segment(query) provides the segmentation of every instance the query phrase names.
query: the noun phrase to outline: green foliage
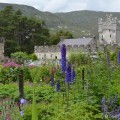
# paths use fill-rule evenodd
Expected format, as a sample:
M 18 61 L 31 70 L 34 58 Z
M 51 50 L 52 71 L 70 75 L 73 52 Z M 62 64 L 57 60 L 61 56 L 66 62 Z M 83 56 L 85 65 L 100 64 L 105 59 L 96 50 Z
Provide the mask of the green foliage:
M 82 55 L 81 54 L 83 53 L 76 53 L 77 55 L 74 57 L 77 58 L 77 62 L 73 63 L 76 59 L 72 59 L 71 61 L 75 66 L 76 75 L 74 83 L 71 82 L 68 84 L 65 83 L 65 75 L 62 74 L 61 69 L 59 66 L 55 66 L 43 65 L 38 67 L 32 66 L 28 68 L 26 67 L 23 69 L 25 70 L 27 75 L 25 76 L 31 76 L 31 81 L 33 82 L 25 82 L 24 92 L 25 96 L 24 97 L 28 100 L 26 101 L 30 102 L 25 111 L 24 119 L 29 120 L 33 116 L 33 117 L 38 116 L 38 118 L 34 118 L 32 119 L 49 120 L 67 120 L 65 119 L 72 120 L 97 120 L 95 119 L 102 120 L 108 120 L 112 119 L 110 116 L 111 111 L 116 111 L 118 107 L 120 104 L 120 79 L 119 81 L 120 76 L 119 71 L 120 73 L 120 68 L 118 64 L 114 64 L 114 62 L 112 62 L 108 64 L 107 59 L 107 55 L 110 55 L 109 51 L 105 51 L 104 53 L 100 51 L 98 52 L 99 56 L 98 56 L 97 60 L 91 59 L 90 55 L 86 56 L 86 54 Z M 18 99 L 18 88 L 15 83 L 13 84 L 6 85 L 0 84 L 0 98 L 4 98 L 9 97 L 13 99 Z M 108 108 L 107 114 L 105 115 L 103 111 L 103 109 L 101 105 L 101 101 L 104 96 L 106 98 L 104 103 Z M 50 86 L 50 75 L 54 75 L 55 86 Z M 60 88 L 59 92 L 55 92 L 56 84 L 56 83 L 59 79 L 60 83 Z M 38 111 L 38 115 L 32 115 L 32 113 L 35 114 L 36 104 Z M 6 72 L 1 73 L 5 73 L 6 74 L 9 70 L 10 69 L 6 68 Z M 82 71 L 84 67 L 84 80 L 83 77 L 83 73 Z M 32 99 L 33 100 L 33 104 L 31 106 L 31 104 Z M 3 67 L 1 67 L 0 71 L 2 71 Z M 115 96 L 117 96 L 117 100 L 115 100 Z M 32 112 L 32 106 L 33 107 L 33 111 L 35 112 Z M 116 117 L 115 120 L 118 117 L 114 116 L 112 117 Z M 77 56 L 80 54 L 80 57 Z M 35 91 L 34 91 L 34 87 L 35 87 Z M 33 94 L 33 90 L 34 92 L 34 96 Z M 35 86 L 34 85 L 35 82 Z
M 11 53 L 11 57 L 18 61 L 21 60 L 29 60 L 30 59 L 29 56 L 26 52 L 24 52 L 18 51 L 20 52 Z
M 49 80 L 50 76 L 50 67 L 45 65 L 44 65 L 40 67 L 34 67 L 30 69 L 30 73 L 33 80 L 34 78 L 36 83 L 37 82 L 43 81 L 47 83 L 49 83 L 50 79 Z
M 0 71 L 0 82 L 4 84 L 8 84 L 12 82 L 18 82 L 19 68 L 15 67 L 2 67 Z M 25 66 L 21 67 L 22 70 L 23 68 L 24 74 L 24 81 L 30 81 L 28 82 L 32 81 L 32 78 L 31 77 L 29 68 Z
M 29 53 L 33 53 L 34 49 L 34 45 L 43 45 L 45 41 L 47 45 L 48 44 L 49 38 L 49 31 L 46 26 L 44 21 L 34 18 L 29 18 L 25 16 L 23 16 L 21 11 L 20 10 L 14 11 L 12 7 L 13 6 L 8 6 L 1 10 L 0 13 L 0 25 L 1 37 L 4 37 L 5 39 L 5 54 L 6 56 L 10 56 L 10 54 L 14 52 L 21 51 Z
M 120 51 L 120 47 L 117 47 L 115 51 L 111 52 L 110 57 L 112 61 L 117 61 L 118 57 L 118 52 Z
M 90 58 L 88 54 L 83 53 L 80 51 L 78 52 L 71 52 L 69 55 L 69 60 L 73 65 L 77 65 L 77 66 L 85 64 L 88 64 L 89 63 L 91 58 Z
M 59 95 L 59 100 L 58 102 L 56 97 L 56 100 L 54 97 L 54 101 L 50 103 L 49 104 L 45 102 L 39 103 L 37 104 L 38 112 L 38 118 L 42 120 L 46 120 L 57 119 L 64 120 L 68 119 L 71 120 L 75 119 L 77 120 L 81 119 L 84 120 L 88 119 L 91 120 L 95 120 L 97 119 L 102 120 L 103 118 L 102 113 L 98 110 L 99 106 L 98 104 L 94 105 L 94 101 L 92 105 L 89 101 L 89 103 L 86 101 L 80 101 L 77 103 L 70 102 L 69 107 L 70 107 L 69 111 L 66 111 L 66 106 L 63 102 L 62 96 L 61 98 Z M 29 118 L 31 115 L 31 107 L 33 106 L 28 106 L 25 112 L 25 114 L 24 118 L 29 120 Z M 57 97 L 57 95 L 54 96 Z
M 37 55 L 33 53 L 31 54 L 30 55 L 30 59 L 33 61 L 38 60 Z
M 64 38 L 70 39 L 68 38 L 73 38 L 73 36 L 71 32 L 67 31 L 59 30 L 61 31 L 56 32 L 55 34 L 51 35 L 50 40 L 50 44 L 54 45 L 58 44 L 61 38 L 62 35 Z
M 0 98 L 13 98 L 14 99 L 18 98 L 18 86 L 14 84 L 11 84 L 7 85 L 9 84 L 4 85 L 0 84 L 0 92 L 1 90 L 0 94 Z
M 7 84 L 12 82 L 16 82 L 18 79 L 18 78 L 17 74 L 18 76 L 17 72 L 18 74 L 18 69 L 16 68 L 11 68 L 7 67 L 9 68 L 1 68 L 0 75 L 0 82 L 4 84 Z
M 30 72 L 30 68 L 26 66 L 24 66 L 23 69 L 24 81 L 26 82 L 27 81 L 31 82 L 32 80 Z
M 38 120 L 37 105 L 36 105 L 35 92 L 35 88 L 33 88 L 33 95 L 32 108 L 32 120 Z

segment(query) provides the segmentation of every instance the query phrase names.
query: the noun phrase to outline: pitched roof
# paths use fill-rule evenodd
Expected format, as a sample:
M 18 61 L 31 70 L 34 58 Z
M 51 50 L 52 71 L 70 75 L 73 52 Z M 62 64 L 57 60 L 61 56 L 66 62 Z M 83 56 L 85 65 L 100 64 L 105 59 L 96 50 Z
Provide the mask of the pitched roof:
M 78 45 L 84 45 L 85 46 L 89 44 L 93 39 L 94 38 L 79 38 L 75 39 L 66 39 L 62 40 L 57 44 L 61 46 L 63 44 L 65 44 L 67 46 L 68 45 L 72 45 L 72 46 L 76 45 L 80 46 Z

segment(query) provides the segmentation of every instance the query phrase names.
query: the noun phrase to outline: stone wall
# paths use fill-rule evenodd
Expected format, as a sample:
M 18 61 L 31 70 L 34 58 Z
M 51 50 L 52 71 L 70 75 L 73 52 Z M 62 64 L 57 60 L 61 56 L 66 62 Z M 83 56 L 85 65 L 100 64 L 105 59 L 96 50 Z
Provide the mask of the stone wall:
M 39 59 L 60 59 L 61 57 L 61 50 L 60 46 L 54 45 L 50 46 L 36 46 L 35 45 L 34 52 L 37 56 Z M 73 47 L 69 45 L 69 46 L 66 47 L 67 53 L 71 51 L 79 51 L 79 50 L 83 51 L 83 48 L 85 52 L 87 49 L 88 48 L 82 45 L 80 46 L 74 45 Z M 68 54 L 67 55 L 68 57 Z
M 55 45 L 53 46 L 35 46 L 34 52 L 37 56 L 39 59 L 61 59 L 61 50 L 60 46 Z M 66 46 L 67 54 L 66 56 L 68 57 L 71 52 L 78 52 L 80 51 L 86 53 L 90 52 L 94 54 L 96 54 L 98 50 L 98 49 L 102 51 L 104 51 L 105 47 L 110 47 L 112 52 L 114 50 L 115 50 L 118 45 L 116 44 L 112 45 L 108 44 L 110 45 L 102 44 L 98 44 L 100 45 L 92 45 L 84 46 L 82 45 L 78 46 L 76 45 L 72 47 L 73 46 Z
M 0 61 L 1 63 L 4 59 L 4 43 L 1 43 L 0 41 Z

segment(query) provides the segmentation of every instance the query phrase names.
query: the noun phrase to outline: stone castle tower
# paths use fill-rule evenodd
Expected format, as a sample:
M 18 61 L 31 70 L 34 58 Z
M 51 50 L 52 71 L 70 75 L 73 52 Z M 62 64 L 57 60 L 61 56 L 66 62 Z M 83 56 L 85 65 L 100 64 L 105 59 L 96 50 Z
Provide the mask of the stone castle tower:
M 114 17 L 110 14 L 111 15 L 107 15 L 107 17 L 106 21 L 103 22 L 103 21 L 101 17 L 98 21 L 98 27 L 99 39 L 99 43 L 102 44 L 120 44 L 120 23 L 116 17 Z
M 0 37 L 0 62 L 3 61 L 4 57 L 4 38 L 2 37 Z

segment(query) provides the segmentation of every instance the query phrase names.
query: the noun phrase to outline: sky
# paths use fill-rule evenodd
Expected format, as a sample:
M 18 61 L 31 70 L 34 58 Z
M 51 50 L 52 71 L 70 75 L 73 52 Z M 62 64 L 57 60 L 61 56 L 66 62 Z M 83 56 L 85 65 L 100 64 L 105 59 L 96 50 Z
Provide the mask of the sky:
M 22 4 L 32 6 L 41 11 L 48 11 L 53 13 L 60 12 L 66 12 L 82 10 L 91 10 L 98 11 L 115 12 L 120 12 L 120 0 L 0 0 L 0 3 L 7 3 L 18 4 Z

